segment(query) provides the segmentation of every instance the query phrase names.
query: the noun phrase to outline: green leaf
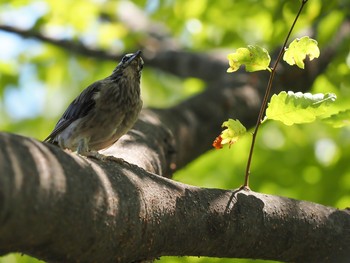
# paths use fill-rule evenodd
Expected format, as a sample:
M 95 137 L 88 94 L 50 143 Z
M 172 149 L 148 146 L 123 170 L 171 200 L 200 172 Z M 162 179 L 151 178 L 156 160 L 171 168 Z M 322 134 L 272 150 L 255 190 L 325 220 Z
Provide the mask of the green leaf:
M 310 61 L 314 59 L 314 58 L 318 58 L 320 54 L 320 51 L 317 45 L 317 41 L 309 38 L 310 37 L 305 36 L 300 39 L 295 39 L 289 46 L 285 52 L 283 58 L 284 61 L 291 65 L 295 65 L 295 64 L 300 68 L 304 69 L 304 63 L 303 61 L 305 60 L 306 56 L 309 56 Z
M 237 71 L 241 65 L 245 65 L 246 71 L 251 72 L 262 70 L 270 70 L 269 67 L 270 61 L 271 59 L 266 49 L 256 46 L 248 45 L 248 48 L 238 48 L 236 52 L 232 53 L 227 56 L 230 66 L 227 71 L 229 73 Z
M 288 92 L 283 91 L 277 95 L 273 95 L 266 111 L 266 117 L 269 119 L 277 120 L 282 122 L 286 125 L 291 125 L 296 124 L 313 122 L 317 117 L 327 112 L 327 107 L 329 107 L 331 103 L 335 101 L 337 95 L 330 93 L 325 94 L 317 93 L 319 94 L 303 93 L 300 92 L 294 93 L 290 91 Z
M 239 120 L 228 119 L 230 120 L 226 121 L 222 124 L 222 127 L 226 127 L 226 129 L 222 131 L 221 136 L 222 139 L 221 144 L 230 144 L 230 145 L 236 142 L 239 138 L 240 137 L 246 133 L 246 129 Z
M 339 128 L 350 125 L 350 109 L 346 109 L 348 110 L 340 111 L 338 113 L 330 115 L 329 117 L 323 119 L 321 120 L 328 124 L 333 126 L 335 128 Z

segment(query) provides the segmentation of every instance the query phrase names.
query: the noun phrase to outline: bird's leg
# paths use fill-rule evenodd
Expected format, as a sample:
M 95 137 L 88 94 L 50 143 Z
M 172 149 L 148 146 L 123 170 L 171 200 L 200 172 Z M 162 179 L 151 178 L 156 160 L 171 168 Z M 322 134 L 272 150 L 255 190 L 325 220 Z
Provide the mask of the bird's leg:
M 85 138 L 81 138 L 78 143 L 77 149 L 77 153 L 80 155 L 84 156 L 88 156 L 89 151 L 88 146 L 88 140 L 89 142 L 88 138 L 84 137 Z
M 113 161 L 118 163 L 121 164 L 128 164 L 124 159 L 115 157 L 113 156 L 109 156 L 101 154 L 97 151 L 93 151 L 89 150 L 88 145 L 88 139 L 86 138 L 81 138 L 78 144 L 77 151 L 78 154 L 83 156 L 95 158 L 95 159 L 104 161 L 107 160 Z

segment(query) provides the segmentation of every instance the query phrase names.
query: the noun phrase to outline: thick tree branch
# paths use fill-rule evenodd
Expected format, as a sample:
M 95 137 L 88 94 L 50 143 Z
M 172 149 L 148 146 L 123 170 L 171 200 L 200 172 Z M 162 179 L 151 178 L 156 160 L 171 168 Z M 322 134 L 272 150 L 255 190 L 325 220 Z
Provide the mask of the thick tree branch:
M 309 203 L 255 193 L 237 192 L 214 189 L 203 189 L 174 182 L 156 175 L 171 177 L 173 170 L 186 164 L 211 147 L 211 138 L 218 134 L 222 120 L 228 117 L 239 118 L 248 126 L 254 123 L 259 101 L 259 90 L 264 81 L 264 75 L 253 77 L 255 88 L 247 84 L 244 74 L 231 83 L 235 88 L 227 86 L 215 89 L 209 89 L 173 108 L 165 110 L 144 110 L 136 126 L 111 148 L 105 151 L 138 165 L 122 166 L 85 159 L 73 154 L 68 154 L 56 147 L 43 144 L 35 140 L 8 134 L 0 134 L 0 250 L 3 254 L 18 251 L 54 262 L 131 262 L 166 255 L 187 255 L 273 259 L 294 262 L 341 262 L 349 256 L 346 248 L 349 244 L 349 216 L 347 212 Z
M 15 251 L 23 252 L 53 262 L 131 262 L 166 255 L 189 255 L 222 257 L 271 259 L 289 262 L 346 262 L 350 256 L 350 215 L 349 211 L 343 211 L 307 202 L 251 192 L 228 191 L 216 189 L 204 189 L 186 185 L 149 173 L 133 165 L 120 165 L 85 159 L 74 154 L 67 154 L 55 147 L 46 145 L 35 140 L 9 134 L 1 134 L 0 139 L 0 201 L 0 250 L 2 254 Z

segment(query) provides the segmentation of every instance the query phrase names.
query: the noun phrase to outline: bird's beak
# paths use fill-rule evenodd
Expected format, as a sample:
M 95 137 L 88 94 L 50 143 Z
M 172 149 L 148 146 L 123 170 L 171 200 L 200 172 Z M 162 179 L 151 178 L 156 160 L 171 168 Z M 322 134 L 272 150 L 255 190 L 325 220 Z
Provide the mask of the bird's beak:
M 136 52 L 135 53 L 133 57 L 134 59 L 134 57 L 138 57 L 143 53 L 141 52 L 143 51 L 139 50 Z
M 136 58 L 140 56 L 142 52 L 140 51 L 142 50 L 138 50 L 138 51 L 134 53 L 134 54 L 129 60 L 130 62 L 134 60 Z

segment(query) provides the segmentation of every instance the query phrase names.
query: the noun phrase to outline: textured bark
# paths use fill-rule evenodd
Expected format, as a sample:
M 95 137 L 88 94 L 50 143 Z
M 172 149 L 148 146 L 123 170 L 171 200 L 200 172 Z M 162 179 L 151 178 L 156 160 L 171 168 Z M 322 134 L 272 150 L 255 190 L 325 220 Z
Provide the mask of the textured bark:
M 2 254 L 18 251 L 52 262 L 130 262 L 158 257 L 164 255 L 184 255 L 271 259 L 289 262 L 347 262 L 350 257 L 350 213 L 312 203 L 246 191 L 235 191 L 200 188 L 179 183 L 146 171 L 135 165 L 122 165 L 83 158 L 71 153 L 66 153 L 53 146 L 44 144 L 33 139 L 2 133 L 0 137 L 0 212 L 0 250 Z M 139 157 L 152 163 L 159 157 L 146 155 Z M 127 148 L 133 139 L 132 133 L 123 140 Z M 143 128 L 134 130 L 133 134 L 144 133 Z M 168 145 L 164 144 L 160 152 L 167 152 Z M 140 138 L 134 149 L 138 153 L 138 146 L 142 139 Z M 143 141 L 146 146 L 149 141 Z

